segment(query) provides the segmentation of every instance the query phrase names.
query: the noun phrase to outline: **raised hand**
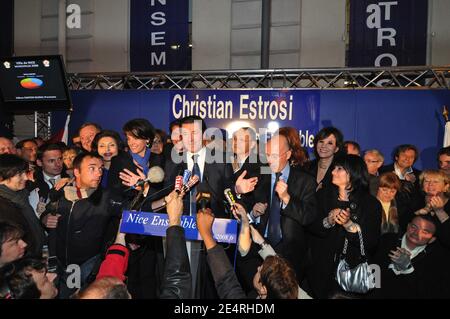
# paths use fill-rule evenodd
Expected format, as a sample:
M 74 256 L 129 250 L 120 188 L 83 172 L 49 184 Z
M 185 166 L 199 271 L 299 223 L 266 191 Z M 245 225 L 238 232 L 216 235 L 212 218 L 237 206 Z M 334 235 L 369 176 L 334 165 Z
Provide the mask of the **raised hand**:
M 237 193 L 241 194 L 245 194 L 253 191 L 258 181 L 258 177 L 254 177 L 246 179 L 244 177 L 246 176 L 247 172 L 245 169 L 238 178 L 236 182 L 236 189 Z

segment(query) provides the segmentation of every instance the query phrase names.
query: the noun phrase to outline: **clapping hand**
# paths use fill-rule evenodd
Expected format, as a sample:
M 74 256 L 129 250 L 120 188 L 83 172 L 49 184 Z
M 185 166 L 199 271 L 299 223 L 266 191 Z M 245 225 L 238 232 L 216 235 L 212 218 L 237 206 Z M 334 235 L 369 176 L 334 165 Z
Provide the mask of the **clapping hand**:
M 411 253 L 407 250 L 404 248 L 397 247 L 396 249 L 391 251 L 389 255 L 390 258 L 396 270 L 401 271 L 408 269 L 411 265 L 411 258 L 410 260 Z

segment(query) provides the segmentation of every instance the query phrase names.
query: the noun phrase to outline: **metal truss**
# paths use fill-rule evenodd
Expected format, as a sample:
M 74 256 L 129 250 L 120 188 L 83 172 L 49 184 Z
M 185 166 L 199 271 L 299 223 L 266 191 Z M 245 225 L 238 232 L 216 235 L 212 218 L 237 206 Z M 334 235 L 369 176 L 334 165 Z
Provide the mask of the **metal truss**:
M 69 88 L 73 90 L 126 90 L 131 89 L 135 90 L 208 89 L 296 89 L 440 89 L 450 89 L 450 65 L 440 67 L 408 67 L 386 68 L 345 68 L 262 70 L 194 71 L 155 73 L 113 73 L 95 74 L 91 73 L 79 74 L 70 74 L 68 78 Z
M 42 113 L 36 112 L 34 112 L 35 137 L 42 137 L 45 141 L 45 139 L 49 139 L 51 136 L 51 113 L 49 112 Z

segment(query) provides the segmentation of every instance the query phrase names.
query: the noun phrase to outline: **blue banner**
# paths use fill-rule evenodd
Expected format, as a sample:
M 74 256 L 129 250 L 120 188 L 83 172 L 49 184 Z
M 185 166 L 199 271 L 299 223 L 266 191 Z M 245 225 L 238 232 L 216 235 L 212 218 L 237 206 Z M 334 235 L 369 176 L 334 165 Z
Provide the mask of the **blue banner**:
M 185 0 L 131 0 L 130 13 L 130 65 L 131 71 L 155 71 L 186 70 L 191 68 L 189 38 L 189 26 L 188 22 L 189 10 L 189 1 Z
M 348 56 L 348 66 L 353 67 L 378 66 L 392 66 L 425 65 L 426 61 L 428 6 L 428 0 L 404 0 L 390 1 L 368 0 L 350 0 L 350 38 Z
M 320 92 L 312 90 L 308 91 L 295 90 L 175 90 L 170 92 L 170 112 L 171 120 L 183 118 L 190 115 L 197 115 L 204 119 L 209 129 L 216 128 L 226 129 L 229 138 L 237 130 L 242 127 L 251 127 L 255 129 L 260 138 L 264 135 L 271 135 L 279 128 L 285 126 L 298 128 L 302 145 L 310 150 L 313 148 L 313 139 L 319 128 L 320 98 Z
M 168 214 L 162 214 L 130 211 L 123 211 L 122 222 L 120 226 L 120 231 L 124 233 L 129 233 L 165 237 L 169 223 Z M 217 242 L 230 243 L 237 243 L 237 221 L 232 219 L 225 219 L 215 218 L 212 229 L 213 235 Z M 196 217 L 183 215 L 181 218 L 181 225 L 185 230 L 185 235 L 187 240 L 202 240 L 196 226 Z

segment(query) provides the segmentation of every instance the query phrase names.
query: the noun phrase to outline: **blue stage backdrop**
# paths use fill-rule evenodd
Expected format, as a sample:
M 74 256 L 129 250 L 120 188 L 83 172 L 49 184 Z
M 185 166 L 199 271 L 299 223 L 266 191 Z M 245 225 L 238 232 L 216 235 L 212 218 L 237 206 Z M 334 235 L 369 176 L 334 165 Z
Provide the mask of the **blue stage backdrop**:
M 390 163 L 393 148 L 398 144 L 412 143 L 420 148 L 420 156 L 416 168 L 436 167 L 435 154 L 442 144 L 444 124 L 442 114 L 443 105 L 450 106 L 450 90 L 270 90 L 158 91 L 94 91 L 72 91 L 74 110 L 70 126 L 70 135 L 74 133 L 81 124 L 88 121 L 97 122 L 105 128 L 113 129 L 120 132 L 124 123 L 132 118 L 143 117 L 148 119 L 157 127 L 167 131 L 171 118 L 180 114 L 180 104 L 184 95 L 186 101 L 201 101 L 215 96 L 216 106 L 220 102 L 232 101 L 232 121 L 242 121 L 236 116 L 244 114 L 249 117 L 244 120 L 256 128 L 263 123 L 274 122 L 271 118 L 257 121 L 250 118 L 251 108 L 245 108 L 253 101 L 285 101 L 288 107 L 292 95 L 292 120 L 280 119 L 282 112 L 278 113 L 278 125 L 289 125 L 314 136 L 320 128 L 332 125 L 337 127 L 344 133 L 345 139 L 358 141 L 363 149 L 376 148 L 382 151 L 386 158 L 386 163 Z M 53 119 L 53 133 L 64 125 L 66 113 L 55 111 Z M 227 128 L 230 119 L 217 119 L 221 113 L 216 108 L 215 119 L 206 119 L 209 126 L 219 124 L 221 128 Z

